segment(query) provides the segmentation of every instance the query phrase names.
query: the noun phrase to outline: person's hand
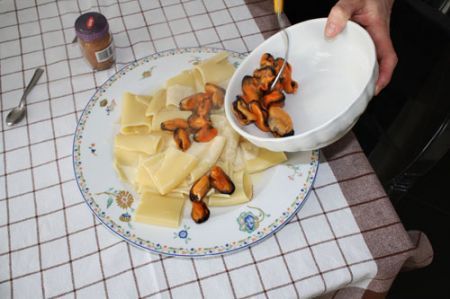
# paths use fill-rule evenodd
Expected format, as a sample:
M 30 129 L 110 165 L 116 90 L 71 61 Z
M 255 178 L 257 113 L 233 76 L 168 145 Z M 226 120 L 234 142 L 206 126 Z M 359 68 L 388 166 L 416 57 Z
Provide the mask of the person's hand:
M 325 36 L 329 38 L 334 37 L 342 31 L 349 19 L 358 23 L 366 29 L 375 43 L 379 65 L 379 77 L 376 86 L 375 92 L 376 96 L 389 82 L 398 60 L 390 38 L 389 28 L 390 22 L 390 17 L 393 0 L 339 0 L 336 4 L 330 11 L 325 29 Z

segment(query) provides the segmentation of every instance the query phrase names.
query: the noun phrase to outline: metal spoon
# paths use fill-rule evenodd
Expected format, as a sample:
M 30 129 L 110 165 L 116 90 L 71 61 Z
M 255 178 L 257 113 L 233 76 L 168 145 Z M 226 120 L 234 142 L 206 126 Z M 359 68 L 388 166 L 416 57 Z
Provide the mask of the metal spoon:
M 32 89 L 36 84 L 43 73 L 44 72 L 42 69 L 38 68 L 35 71 L 33 76 L 31 80 L 27 86 L 21 99 L 18 106 L 12 109 L 8 114 L 6 118 L 6 123 L 9 127 L 21 121 L 24 117 L 26 113 L 26 108 L 25 103 L 27 95 L 29 94 Z
M 284 60 L 281 68 L 271 85 L 270 90 L 273 90 L 281 77 L 287 64 L 287 62 L 289 54 L 289 50 L 290 42 L 288 34 L 283 25 L 282 17 L 283 7 L 283 0 L 274 0 L 274 10 L 277 15 L 277 19 L 280 30 L 281 29 L 286 41 L 286 48 L 284 58 Z

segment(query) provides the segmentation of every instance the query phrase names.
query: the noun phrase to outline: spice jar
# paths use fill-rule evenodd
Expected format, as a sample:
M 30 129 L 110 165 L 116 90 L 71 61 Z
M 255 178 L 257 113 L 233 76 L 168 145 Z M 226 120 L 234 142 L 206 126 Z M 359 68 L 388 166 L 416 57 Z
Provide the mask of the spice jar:
M 102 70 L 110 68 L 115 63 L 115 49 L 114 49 L 112 36 L 109 30 L 109 25 L 106 19 L 102 14 L 95 12 L 88 12 L 78 17 L 75 23 L 75 29 L 79 45 L 84 56 L 93 69 L 98 70 Z

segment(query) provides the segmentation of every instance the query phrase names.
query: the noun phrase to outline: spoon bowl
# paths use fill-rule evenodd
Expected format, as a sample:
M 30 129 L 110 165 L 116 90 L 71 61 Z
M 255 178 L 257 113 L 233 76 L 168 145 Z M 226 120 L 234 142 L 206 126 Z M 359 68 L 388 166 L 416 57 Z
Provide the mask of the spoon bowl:
M 9 126 L 16 124 L 22 120 L 26 114 L 26 106 L 25 104 L 26 98 L 32 89 L 37 83 L 44 71 L 42 69 L 38 68 L 37 68 L 34 73 L 32 78 L 29 83 L 25 89 L 18 106 L 17 106 L 11 110 L 8 114 L 6 118 L 6 124 Z
M 9 126 L 11 126 L 19 122 L 25 117 L 26 113 L 26 108 L 25 106 L 21 106 L 19 105 L 11 110 L 8 114 L 6 118 L 6 124 Z

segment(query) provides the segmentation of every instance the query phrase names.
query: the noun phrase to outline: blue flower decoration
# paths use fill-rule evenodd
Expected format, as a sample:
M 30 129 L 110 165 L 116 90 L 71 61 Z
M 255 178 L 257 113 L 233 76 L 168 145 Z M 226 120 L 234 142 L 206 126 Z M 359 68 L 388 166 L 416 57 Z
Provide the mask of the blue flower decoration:
M 179 230 L 178 237 L 182 239 L 183 239 L 187 238 L 188 234 L 189 233 L 185 230 L 181 230 L 180 232 Z
M 259 226 L 260 222 L 260 219 L 251 212 L 242 212 L 239 216 L 237 220 L 239 225 L 239 230 L 249 233 L 251 233 L 256 230 Z
M 237 219 L 237 223 L 239 224 L 239 230 L 244 232 L 251 233 L 255 231 L 255 230 L 259 228 L 260 224 L 265 218 L 270 216 L 262 211 L 260 208 L 252 207 L 248 207 L 258 211 L 257 215 L 254 214 L 250 211 L 246 212 L 242 212 Z
M 174 239 L 179 239 L 177 238 L 184 240 L 185 243 L 187 244 L 191 239 L 188 232 L 190 228 L 189 226 L 185 225 L 184 224 L 184 229 L 179 230 L 181 231 L 175 232 L 173 233 L 174 237 Z
M 253 231 L 254 231 L 256 222 L 253 214 L 249 214 L 244 218 L 245 224 L 248 230 Z

